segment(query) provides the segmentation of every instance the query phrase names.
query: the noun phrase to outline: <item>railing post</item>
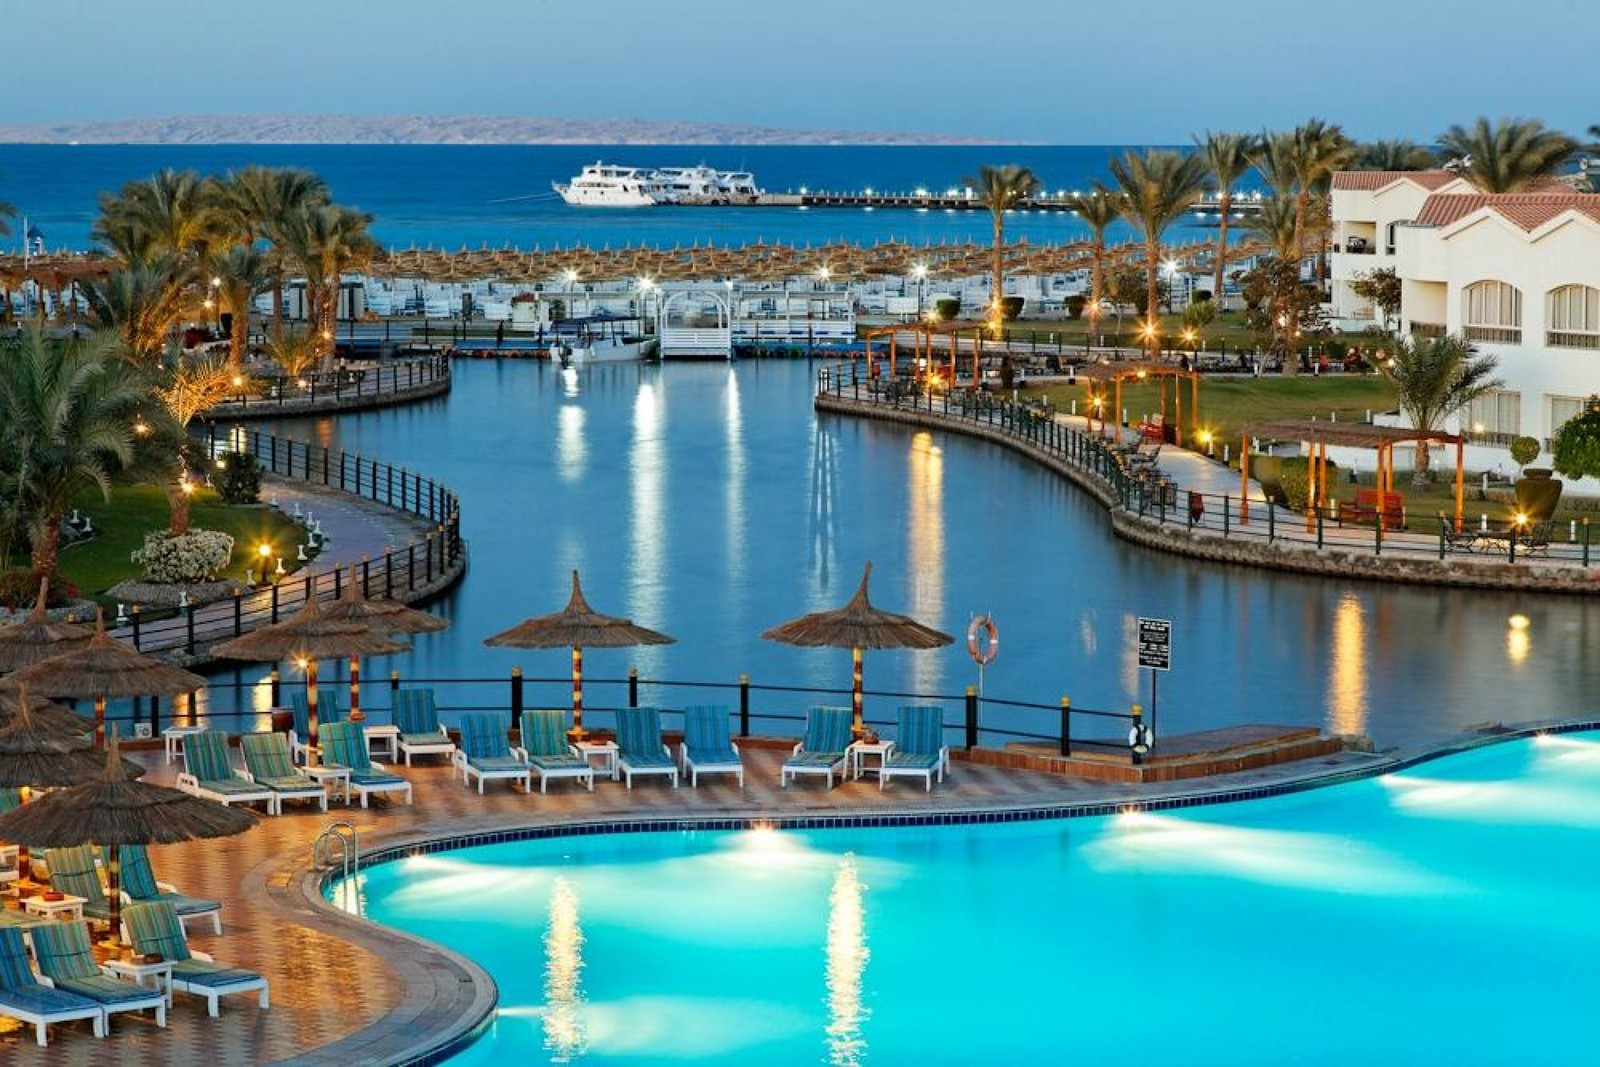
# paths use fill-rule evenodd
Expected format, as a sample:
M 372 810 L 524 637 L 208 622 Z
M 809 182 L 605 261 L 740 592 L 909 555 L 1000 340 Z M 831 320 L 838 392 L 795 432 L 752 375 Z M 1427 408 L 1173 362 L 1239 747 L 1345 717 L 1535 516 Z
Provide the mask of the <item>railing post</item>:
M 744 737 L 750 736 L 750 676 L 746 673 L 742 673 L 739 677 L 739 736 Z
M 1275 503 L 1268 501 L 1267 507 L 1268 517 L 1268 539 L 1271 544 L 1275 539 L 1275 517 L 1276 507 Z
M 132 632 L 132 641 L 135 651 L 141 650 L 141 609 L 139 604 L 133 604 L 130 613 Z
M 384 581 L 384 597 L 393 599 L 393 578 L 394 554 L 392 550 L 385 554 L 383 563 Z
M 979 710 L 979 704 L 976 687 L 969 685 L 965 692 L 965 748 L 969 751 L 977 746 L 979 724 L 978 720 Z
M 1320 506 L 1316 508 L 1316 544 L 1319 551 L 1323 549 L 1324 545 L 1324 509 Z
M 431 585 L 433 578 L 433 547 L 435 536 L 431 531 L 426 537 L 424 542 L 425 556 L 425 583 Z
M 394 711 L 397 701 L 396 697 L 400 689 L 400 681 L 401 677 L 398 669 L 392 669 L 390 673 L 389 691 L 390 695 L 390 722 L 394 723 Z
M 408 559 L 407 568 L 407 591 L 409 592 L 415 589 L 415 583 L 414 579 L 415 573 L 415 543 L 411 542 L 407 544 L 407 555 Z
M 1446 519 L 1445 515 L 1441 510 L 1439 518 L 1438 557 L 1440 561 L 1444 561 L 1446 554 Z
M 1374 547 L 1375 555 L 1381 555 L 1382 550 L 1384 523 L 1382 511 L 1382 496 L 1380 493 L 1379 502 L 1380 500 L 1379 511 L 1374 525 L 1375 537 L 1375 543 Z
M 233 598 L 233 635 L 236 637 L 242 635 L 242 598 L 243 594 L 242 590 L 235 590 Z
M 628 706 L 631 708 L 638 708 L 638 672 L 636 667 L 630 666 L 628 674 Z
M 282 707 L 281 686 L 281 679 L 279 671 L 275 668 L 269 672 L 269 700 L 272 707 Z
M 1590 562 L 1590 551 L 1589 520 L 1586 514 L 1581 520 L 1583 532 L 1583 538 L 1582 561 L 1585 567 L 1589 566 Z
M 1141 765 L 1144 760 L 1144 754 L 1142 750 L 1143 728 L 1143 710 L 1141 705 L 1136 703 L 1131 707 L 1132 724 L 1130 732 L 1130 749 L 1132 764 Z
M 371 595 L 370 574 L 370 556 L 364 556 L 361 563 L 362 573 L 362 596 L 369 599 Z
M 271 585 L 270 602 L 270 621 L 275 625 L 279 620 L 280 592 L 280 586 L 275 582 Z
M 1228 538 L 1230 534 L 1231 514 L 1231 495 L 1224 495 L 1223 500 L 1223 530 L 1224 538 Z
M 521 667 L 513 667 L 510 676 L 510 702 L 512 723 L 513 729 L 518 727 L 523 710 L 523 673 Z
M 1064 757 L 1070 755 L 1071 722 L 1070 715 L 1071 703 L 1069 697 L 1064 695 L 1060 698 L 1059 745 L 1059 754 Z
M 192 603 L 184 604 L 183 611 L 185 618 L 185 650 L 188 655 L 193 656 L 195 651 L 195 638 L 194 607 Z

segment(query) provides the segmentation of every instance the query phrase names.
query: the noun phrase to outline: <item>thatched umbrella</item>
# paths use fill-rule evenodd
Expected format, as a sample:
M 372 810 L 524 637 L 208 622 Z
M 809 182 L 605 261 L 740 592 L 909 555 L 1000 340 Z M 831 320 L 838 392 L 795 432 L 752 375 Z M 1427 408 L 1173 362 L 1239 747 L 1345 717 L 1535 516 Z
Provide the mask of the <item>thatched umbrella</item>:
M 81 647 L 35 664 L 17 672 L 13 679 L 50 696 L 94 699 L 96 744 L 103 744 L 105 707 L 108 697 L 169 696 L 197 691 L 207 685 L 204 678 L 140 653 L 114 640 L 104 632 L 103 616 L 98 619 L 92 639 Z
M 382 631 L 360 621 L 330 618 L 323 613 L 316 598 L 310 596 L 299 611 L 285 620 L 215 646 L 212 653 L 220 657 L 261 662 L 294 661 L 306 671 L 309 744 L 315 746 L 317 738 L 317 664 L 320 659 L 401 652 L 409 647 L 388 639 Z M 352 706 L 353 715 L 359 710 Z
M 0 627 L 0 673 L 14 671 L 63 652 L 82 647 L 92 638 L 94 630 L 83 624 L 48 620 L 45 612 L 48 586 L 48 577 L 40 579 L 40 593 L 33 609 L 23 618 Z
M 0 679 L 0 727 L 9 722 L 19 707 L 26 706 L 36 726 L 48 733 L 93 738 L 94 724 L 65 707 L 38 696 L 27 694 L 25 687 L 10 678 Z
M 449 627 L 448 621 L 430 613 L 412 608 L 400 601 L 387 598 L 371 598 L 363 596 L 353 573 L 338 598 L 322 612 L 322 618 L 360 623 L 374 632 L 412 634 L 439 632 Z M 351 654 L 349 659 L 351 719 L 360 720 L 359 698 L 360 654 Z
M 120 941 L 120 846 L 128 844 L 163 844 L 231 836 L 255 825 L 256 815 L 246 808 L 228 806 L 167 787 L 127 779 L 114 734 L 107 748 L 103 774 L 99 781 L 58 790 L 0 816 L 0 837 L 38 847 L 72 847 L 93 843 L 108 848 L 108 895 L 112 941 Z
M 863 649 L 927 649 L 950 645 L 954 638 L 905 616 L 882 611 L 873 607 L 867 597 L 871 567 L 868 562 L 857 592 L 843 608 L 809 614 L 763 631 L 760 637 L 796 646 L 850 648 L 852 652 L 852 687 L 853 733 L 858 738 L 863 734 Z
M 622 619 L 595 612 L 586 601 L 581 590 L 578 570 L 573 570 L 570 600 L 561 612 L 532 618 L 485 640 L 486 645 L 500 647 L 535 648 L 570 648 L 572 653 L 573 711 L 573 736 L 580 739 L 584 736 L 582 724 L 582 648 L 610 648 L 673 643 L 673 638 Z

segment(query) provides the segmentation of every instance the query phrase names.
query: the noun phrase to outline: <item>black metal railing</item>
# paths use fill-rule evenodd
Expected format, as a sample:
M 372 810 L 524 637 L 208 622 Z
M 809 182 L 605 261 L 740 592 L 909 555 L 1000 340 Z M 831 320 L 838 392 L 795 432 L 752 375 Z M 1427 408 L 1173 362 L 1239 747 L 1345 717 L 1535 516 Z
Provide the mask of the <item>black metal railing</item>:
M 239 394 L 207 411 L 210 418 L 226 418 L 233 416 L 290 413 L 299 408 L 364 403 L 386 396 L 402 395 L 418 388 L 449 380 L 451 372 L 450 359 L 442 353 L 422 357 L 385 361 L 374 367 L 359 367 L 289 376 L 250 377 L 242 379 Z

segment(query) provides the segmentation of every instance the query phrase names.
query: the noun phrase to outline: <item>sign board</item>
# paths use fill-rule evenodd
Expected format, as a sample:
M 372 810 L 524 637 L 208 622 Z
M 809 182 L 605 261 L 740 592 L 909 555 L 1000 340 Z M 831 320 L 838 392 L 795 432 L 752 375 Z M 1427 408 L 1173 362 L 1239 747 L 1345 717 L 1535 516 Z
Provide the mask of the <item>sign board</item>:
M 1168 671 L 1171 667 L 1171 620 L 1138 617 L 1139 667 L 1155 670 Z

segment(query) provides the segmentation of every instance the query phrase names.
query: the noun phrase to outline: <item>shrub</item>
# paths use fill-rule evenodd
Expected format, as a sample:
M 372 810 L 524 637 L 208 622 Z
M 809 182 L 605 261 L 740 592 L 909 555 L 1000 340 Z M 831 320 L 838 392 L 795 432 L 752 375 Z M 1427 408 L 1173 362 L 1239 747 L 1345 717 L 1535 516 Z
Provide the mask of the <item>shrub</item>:
M 220 500 L 231 505 L 251 504 L 258 501 L 262 478 L 262 466 L 253 454 L 238 452 L 224 452 L 219 457 L 220 471 L 215 481 Z
M 1019 318 L 1025 304 L 1025 298 L 1017 296 L 1003 296 L 1000 301 L 1000 309 L 1002 318 L 1006 321 L 1013 321 Z
M 1528 436 L 1519 436 L 1510 441 L 1509 450 L 1512 460 L 1517 463 L 1519 467 L 1525 467 L 1536 459 L 1541 451 L 1541 445 L 1538 439 Z
M 955 319 L 960 315 L 961 307 L 961 302 L 959 298 L 941 298 L 934 302 L 937 317 L 941 320 L 946 321 Z
M 1081 319 L 1089 299 L 1082 294 L 1072 294 L 1065 299 L 1065 307 L 1070 319 L 1075 320 Z
M 146 534 L 144 547 L 134 553 L 134 562 L 144 565 L 146 581 L 167 584 L 187 584 L 214 579 L 230 562 L 234 542 L 231 536 L 220 531 L 192 530 L 186 534 L 174 535 L 166 531 L 154 531 Z
M 25 610 L 32 607 L 36 600 L 41 576 L 36 571 L 18 569 L 0 572 L 0 605 L 11 611 Z M 79 590 L 76 585 L 57 574 L 51 576 L 47 592 L 47 607 L 57 607 L 79 598 Z
M 1305 457 L 1251 456 L 1251 469 L 1269 500 L 1295 511 L 1304 511 L 1309 504 L 1310 496 L 1311 462 Z M 1333 486 L 1337 482 L 1338 469 L 1334 463 L 1328 462 L 1328 484 Z

